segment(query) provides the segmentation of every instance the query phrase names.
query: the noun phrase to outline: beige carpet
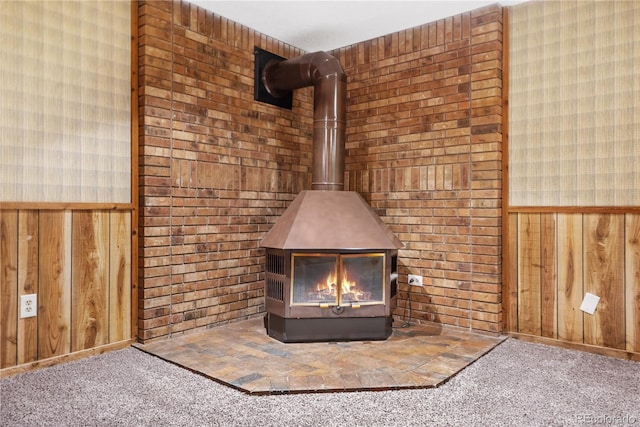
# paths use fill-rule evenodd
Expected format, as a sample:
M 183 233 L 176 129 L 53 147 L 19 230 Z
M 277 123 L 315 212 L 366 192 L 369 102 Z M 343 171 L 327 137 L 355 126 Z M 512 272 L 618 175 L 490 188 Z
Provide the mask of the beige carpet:
M 508 339 L 446 383 L 437 388 L 364 392 L 251 396 L 132 348 L 126 349 L 0 380 L 0 426 L 357 426 L 481 426 L 640 425 L 640 363 Z

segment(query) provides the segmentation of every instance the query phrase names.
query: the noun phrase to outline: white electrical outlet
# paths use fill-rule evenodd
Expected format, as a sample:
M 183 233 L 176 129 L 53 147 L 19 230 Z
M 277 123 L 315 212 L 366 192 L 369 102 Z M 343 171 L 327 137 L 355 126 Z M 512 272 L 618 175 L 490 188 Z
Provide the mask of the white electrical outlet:
M 22 295 L 20 299 L 20 318 L 24 318 L 35 317 L 37 314 L 37 294 L 29 294 L 27 295 Z
M 408 281 L 409 285 L 416 286 L 423 286 L 422 279 L 423 279 L 422 276 L 410 274 L 408 276 Z

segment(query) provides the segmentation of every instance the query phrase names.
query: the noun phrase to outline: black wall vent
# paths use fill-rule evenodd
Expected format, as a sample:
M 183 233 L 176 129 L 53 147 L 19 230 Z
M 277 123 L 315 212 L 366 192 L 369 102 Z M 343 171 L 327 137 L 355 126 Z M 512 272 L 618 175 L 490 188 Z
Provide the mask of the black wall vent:
M 266 103 L 288 109 L 292 109 L 293 91 L 286 91 L 283 96 L 277 97 L 272 96 L 267 90 L 264 84 L 262 77 L 264 69 L 268 62 L 273 60 L 278 61 L 283 61 L 286 59 L 279 56 L 259 48 L 255 47 L 254 53 L 255 57 L 254 68 L 254 99 Z

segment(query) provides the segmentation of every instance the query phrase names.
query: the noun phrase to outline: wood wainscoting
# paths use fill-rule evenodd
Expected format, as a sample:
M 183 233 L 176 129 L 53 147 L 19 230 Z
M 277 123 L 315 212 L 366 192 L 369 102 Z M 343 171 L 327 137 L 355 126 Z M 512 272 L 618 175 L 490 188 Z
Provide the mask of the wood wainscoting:
M 636 359 L 640 357 L 640 214 L 633 208 L 630 212 L 567 212 L 529 211 L 509 212 L 506 236 L 503 297 L 505 331 L 529 337 L 541 337 L 567 343 L 617 350 L 619 356 Z M 601 298 L 593 315 L 581 311 L 580 306 L 587 291 Z
M 0 211 L 1 243 L 0 271 L 2 284 L 0 298 L 0 368 L 6 369 L 88 350 L 130 341 L 132 337 L 132 288 L 131 284 L 132 254 L 132 208 L 122 210 L 78 209 L 4 209 Z M 37 294 L 37 317 L 20 318 L 20 296 L 26 294 Z

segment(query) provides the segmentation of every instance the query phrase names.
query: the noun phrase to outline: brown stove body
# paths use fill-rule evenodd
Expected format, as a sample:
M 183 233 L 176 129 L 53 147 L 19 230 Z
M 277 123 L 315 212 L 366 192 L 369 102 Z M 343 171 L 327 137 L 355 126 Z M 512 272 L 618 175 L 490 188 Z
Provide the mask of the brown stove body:
M 264 68 L 262 82 L 270 94 L 278 96 L 286 91 L 314 85 L 314 112 L 312 189 L 298 195 L 261 242 L 261 246 L 266 248 L 265 305 L 267 313 L 266 326 L 269 335 L 284 342 L 355 340 L 381 340 L 391 336 L 392 313 L 396 299 L 395 278 L 397 251 L 403 245 L 385 225 L 361 196 L 357 192 L 344 191 L 344 165 L 346 76 L 337 60 L 324 52 L 317 52 L 289 60 L 268 62 Z
M 357 192 L 311 190 L 300 193 L 262 241 L 262 246 L 266 247 L 265 306 L 267 313 L 267 331 L 269 335 L 283 342 L 342 340 L 385 340 L 391 333 L 392 313 L 396 305 L 396 270 L 398 241 Z
M 392 314 L 396 297 L 390 276 L 395 257 L 391 251 L 359 252 L 310 252 L 269 249 L 266 254 L 266 281 L 265 297 L 267 314 L 266 323 L 268 335 L 283 342 L 336 341 L 345 340 L 384 340 L 392 334 Z

